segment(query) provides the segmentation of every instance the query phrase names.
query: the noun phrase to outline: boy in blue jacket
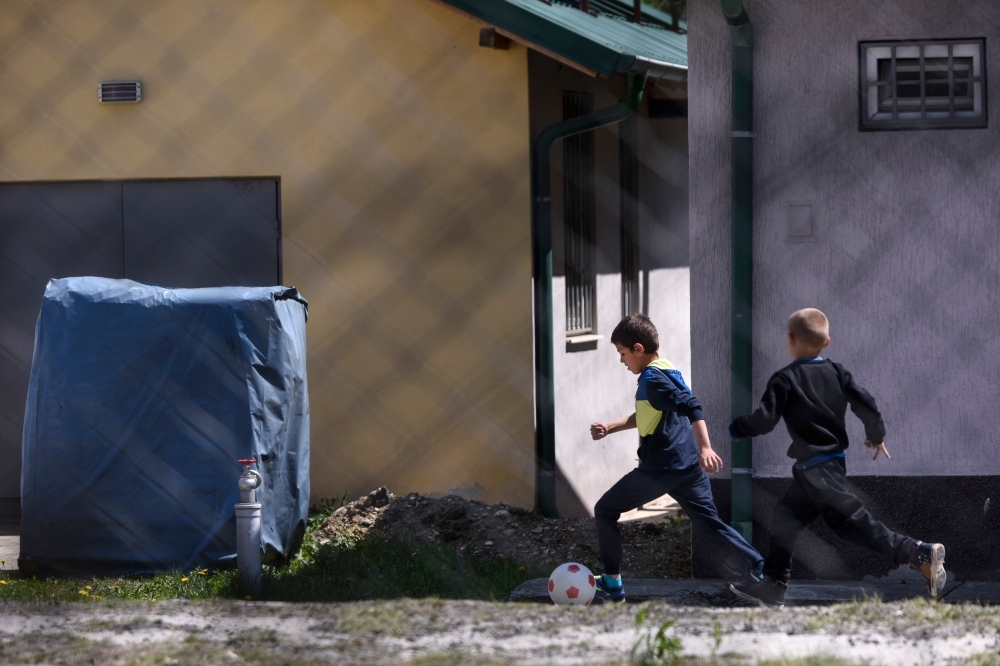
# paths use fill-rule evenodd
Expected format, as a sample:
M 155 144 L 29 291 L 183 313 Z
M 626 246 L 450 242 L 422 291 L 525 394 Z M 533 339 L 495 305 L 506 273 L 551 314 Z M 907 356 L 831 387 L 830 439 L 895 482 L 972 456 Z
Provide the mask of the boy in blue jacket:
M 722 469 L 723 462 L 712 449 L 700 404 L 685 383 L 681 374 L 670 362 L 658 357 L 658 332 L 645 315 L 635 314 L 623 319 L 612 332 L 611 340 L 628 370 L 639 376 L 635 412 L 612 423 L 592 423 L 591 434 L 594 441 L 623 430 L 638 428 L 640 437 L 638 468 L 628 473 L 605 493 L 595 506 L 595 521 L 604 573 L 597 577 L 596 597 L 605 601 L 625 601 L 625 591 L 620 574 L 622 555 L 621 535 L 617 524 L 621 514 L 667 494 L 674 498 L 691 519 L 693 531 L 718 546 L 740 563 L 752 581 L 762 580 L 763 559 L 735 530 L 720 519 L 714 501 L 708 476 Z

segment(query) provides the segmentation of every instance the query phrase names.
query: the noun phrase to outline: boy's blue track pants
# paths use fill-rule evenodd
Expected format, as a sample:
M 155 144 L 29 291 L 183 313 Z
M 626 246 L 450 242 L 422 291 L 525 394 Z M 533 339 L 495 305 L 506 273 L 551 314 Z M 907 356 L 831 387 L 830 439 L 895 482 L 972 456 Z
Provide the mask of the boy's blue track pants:
M 748 544 L 736 530 L 720 519 L 714 502 L 709 478 L 697 465 L 685 470 L 654 470 L 639 468 L 627 474 L 606 492 L 595 506 L 595 520 L 601 556 L 605 573 L 619 575 L 622 557 L 622 543 L 617 521 L 624 512 L 631 510 L 666 494 L 674 498 L 691 520 L 694 533 L 722 549 L 731 559 L 740 564 L 747 574 L 759 575 L 763 567 L 763 557 Z

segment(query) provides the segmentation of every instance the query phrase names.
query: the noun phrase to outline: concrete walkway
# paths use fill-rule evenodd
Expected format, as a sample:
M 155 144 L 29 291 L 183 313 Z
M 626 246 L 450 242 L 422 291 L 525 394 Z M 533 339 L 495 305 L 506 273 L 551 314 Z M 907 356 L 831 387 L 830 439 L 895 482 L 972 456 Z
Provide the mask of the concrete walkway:
M 847 602 L 878 596 L 887 602 L 928 596 L 924 582 L 907 578 L 860 581 L 827 581 L 821 580 L 793 581 L 786 595 L 786 606 L 824 605 Z M 728 589 L 728 581 L 709 579 L 668 580 L 658 579 L 625 579 L 627 600 L 633 602 L 661 600 L 680 605 L 709 606 L 732 606 L 735 599 Z M 1000 582 L 949 582 L 940 598 L 948 603 L 973 602 L 988 604 L 1000 604 Z M 551 603 L 547 590 L 547 578 L 529 580 L 510 593 L 509 600 Z

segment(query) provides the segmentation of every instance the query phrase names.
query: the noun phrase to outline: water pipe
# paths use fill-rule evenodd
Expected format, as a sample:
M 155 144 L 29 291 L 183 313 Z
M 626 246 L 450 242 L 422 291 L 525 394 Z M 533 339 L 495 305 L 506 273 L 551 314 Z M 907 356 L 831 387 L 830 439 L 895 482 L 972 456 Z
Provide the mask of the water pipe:
M 237 529 L 237 556 L 238 576 L 241 595 L 255 599 L 260 596 L 262 578 L 261 555 L 261 504 L 256 501 L 256 489 L 262 485 L 262 477 L 258 471 L 250 469 L 250 465 L 256 464 L 256 458 L 238 460 L 243 467 L 243 472 L 238 481 L 238 487 L 240 491 L 240 503 L 235 505 Z
M 722 11 L 730 28 L 732 46 L 731 207 L 732 272 L 731 303 L 731 408 L 733 417 L 747 415 L 752 409 L 752 290 L 753 268 L 753 112 L 753 41 L 749 18 L 741 0 L 721 0 Z M 732 525 L 748 543 L 752 543 L 752 487 L 753 471 L 752 438 L 744 438 L 732 443 L 731 483 L 732 501 Z
M 624 98 L 619 104 L 550 125 L 541 131 L 532 144 L 532 238 L 536 427 L 536 478 L 535 509 L 547 517 L 559 517 L 556 504 L 554 398 L 553 297 L 552 290 L 551 147 L 557 140 L 622 121 L 632 114 L 640 105 L 649 69 L 641 63 L 637 71 L 627 73 L 627 88 Z

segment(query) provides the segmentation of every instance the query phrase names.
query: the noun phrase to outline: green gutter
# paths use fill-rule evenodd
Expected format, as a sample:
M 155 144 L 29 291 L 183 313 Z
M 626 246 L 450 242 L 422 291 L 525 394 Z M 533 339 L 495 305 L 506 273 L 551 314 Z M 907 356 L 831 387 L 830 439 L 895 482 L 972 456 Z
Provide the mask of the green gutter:
M 559 517 L 556 502 L 554 400 L 554 363 L 552 285 L 551 148 L 555 141 L 577 134 L 622 121 L 637 109 L 641 100 L 647 76 L 646 69 L 627 75 L 627 89 L 625 99 L 617 105 L 553 124 L 543 129 L 533 143 L 532 150 L 533 201 L 532 206 L 532 241 L 535 374 L 536 436 L 536 482 L 535 509 L 548 517 Z
M 731 405 L 733 418 L 752 412 L 751 380 L 752 376 L 753 181 L 753 39 L 748 16 L 740 0 L 721 0 L 722 11 L 730 27 L 732 46 L 732 279 Z M 753 470 L 752 439 L 745 438 L 732 443 L 732 525 L 748 543 L 752 543 L 752 482 Z

